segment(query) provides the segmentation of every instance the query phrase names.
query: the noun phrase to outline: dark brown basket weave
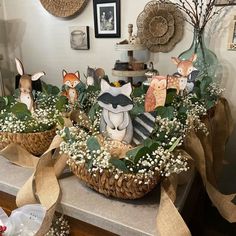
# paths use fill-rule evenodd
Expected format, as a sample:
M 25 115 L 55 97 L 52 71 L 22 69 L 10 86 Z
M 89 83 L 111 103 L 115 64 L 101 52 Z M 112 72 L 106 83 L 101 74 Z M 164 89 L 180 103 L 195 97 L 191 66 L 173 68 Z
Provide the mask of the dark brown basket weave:
M 29 152 L 34 155 L 39 156 L 43 154 L 49 147 L 53 139 L 56 134 L 56 130 L 55 128 L 48 131 L 33 133 L 16 133 L 4 132 L 0 132 L 0 150 L 4 148 L 8 145 L 12 143 L 16 143 L 20 145 L 26 149 Z
M 155 173 L 153 177 L 148 179 L 144 177 L 137 180 L 139 181 L 135 181 L 137 175 L 133 174 L 120 174 L 118 179 L 115 179 L 115 174 L 106 170 L 105 169 L 101 174 L 98 170 L 94 176 L 94 172 L 90 173 L 84 165 L 77 165 L 72 159 L 68 159 L 68 163 L 73 173 L 80 179 L 85 182 L 88 186 L 97 191 L 107 196 L 110 196 L 122 199 L 137 199 L 142 197 L 152 190 L 160 181 L 160 176 L 158 172 Z M 149 184 L 143 184 L 148 180 L 149 180 Z M 140 180 L 143 183 L 139 183 Z

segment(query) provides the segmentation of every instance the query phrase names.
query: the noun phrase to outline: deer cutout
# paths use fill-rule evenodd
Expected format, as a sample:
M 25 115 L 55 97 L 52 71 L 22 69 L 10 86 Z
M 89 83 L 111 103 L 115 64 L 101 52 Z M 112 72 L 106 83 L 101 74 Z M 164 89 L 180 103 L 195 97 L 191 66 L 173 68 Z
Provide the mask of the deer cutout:
M 17 70 L 21 77 L 19 81 L 19 88 L 20 92 L 19 101 L 22 103 L 26 104 L 27 108 L 32 112 L 34 111 L 35 107 L 34 99 L 32 91 L 32 81 L 35 81 L 39 79 L 46 74 L 43 72 L 39 72 L 34 74 L 30 76 L 30 75 L 25 74 L 23 65 L 21 61 L 17 58 L 15 58 L 16 66 Z
M 189 92 L 193 89 L 194 85 L 195 78 L 192 78 L 190 80 L 191 75 L 193 75 L 194 73 L 195 72 L 195 77 L 198 73 L 197 69 L 195 68 L 193 64 L 197 59 L 197 55 L 195 54 L 193 54 L 190 58 L 186 60 L 182 60 L 178 58 L 174 57 L 171 58 L 172 62 L 176 65 L 177 65 L 177 73 L 173 75 L 175 76 L 173 77 L 179 77 L 180 82 L 179 85 L 179 89 L 183 95 L 183 91 L 187 89 L 188 90 L 187 92 Z M 192 89 L 189 90 L 188 87 Z
M 63 79 L 63 84 L 67 86 L 66 90 L 65 91 L 62 95 L 66 96 L 68 99 L 69 103 L 73 105 L 78 100 L 79 94 L 76 88 L 76 87 L 80 82 L 80 74 L 77 70 L 75 73 L 67 73 L 67 71 L 65 70 L 62 71 Z

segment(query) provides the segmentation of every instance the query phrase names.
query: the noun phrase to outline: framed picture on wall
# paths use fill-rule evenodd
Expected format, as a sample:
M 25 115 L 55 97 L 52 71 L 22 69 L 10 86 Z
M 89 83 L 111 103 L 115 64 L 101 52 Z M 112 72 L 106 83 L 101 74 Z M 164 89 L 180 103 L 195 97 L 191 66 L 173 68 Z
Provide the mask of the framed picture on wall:
M 234 16 L 234 18 L 232 22 L 231 23 L 229 30 L 228 46 L 228 50 L 235 50 L 236 52 L 236 16 Z
M 216 6 L 223 6 L 236 5 L 236 0 L 216 0 L 215 3 Z
M 95 37 L 98 38 L 119 38 L 120 36 L 120 0 L 93 0 L 94 18 Z

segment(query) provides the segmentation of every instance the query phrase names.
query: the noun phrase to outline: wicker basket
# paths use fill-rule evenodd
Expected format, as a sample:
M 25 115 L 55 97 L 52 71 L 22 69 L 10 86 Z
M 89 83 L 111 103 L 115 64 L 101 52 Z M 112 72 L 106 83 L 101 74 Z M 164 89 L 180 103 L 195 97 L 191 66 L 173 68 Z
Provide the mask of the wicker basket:
M 90 173 L 87 168 L 83 165 L 77 165 L 72 159 L 68 159 L 68 163 L 72 171 L 76 176 L 87 184 L 91 188 L 102 194 L 122 199 L 137 199 L 142 197 L 152 190 L 158 184 L 160 180 L 160 176 L 157 171 L 151 178 L 147 179 L 147 177 L 142 177 L 137 180 L 137 176 L 134 174 L 119 174 L 119 178 L 115 179 L 115 174 L 106 170 L 104 170 L 101 174 L 98 170 L 96 173 Z M 144 184 L 144 183 L 148 181 L 148 184 Z
M 56 129 L 54 128 L 48 131 L 33 133 L 16 133 L 4 132 L 0 132 L 0 143 L 0 150 L 4 148 L 8 145 L 12 143 L 16 143 L 22 146 L 23 147 L 32 154 L 38 156 L 42 155 L 48 148 L 50 145 L 53 139 L 56 134 Z

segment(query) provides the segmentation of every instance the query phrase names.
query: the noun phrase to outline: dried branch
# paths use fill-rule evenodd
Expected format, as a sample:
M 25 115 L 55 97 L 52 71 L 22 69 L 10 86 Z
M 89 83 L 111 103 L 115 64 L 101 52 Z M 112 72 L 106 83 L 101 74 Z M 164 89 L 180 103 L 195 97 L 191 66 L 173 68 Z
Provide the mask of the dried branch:
M 185 13 L 185 21 L 186 21 L 190 24 L 196 29 L 201 32 L 205 29 L 206 24 L 224 8 L 224 7 L 221 8 L 217 10 L 215 7 L 215 1 L 217 0 L 177 0 L 177 3 L 171 3 L 169 4 L 174 4 L 178 9 Z

